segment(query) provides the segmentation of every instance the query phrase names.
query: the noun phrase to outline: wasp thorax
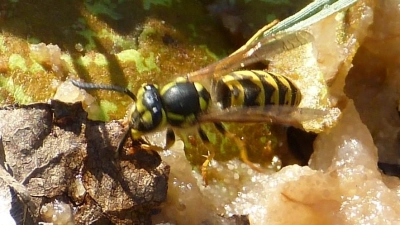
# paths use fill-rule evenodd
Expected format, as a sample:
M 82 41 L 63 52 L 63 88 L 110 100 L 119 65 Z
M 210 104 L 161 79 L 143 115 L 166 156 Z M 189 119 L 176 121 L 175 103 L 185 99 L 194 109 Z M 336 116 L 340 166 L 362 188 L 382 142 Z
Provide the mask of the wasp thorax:
M 161 91 L 161 94 L 165 111 L 167 115 L 167 120 L 170 125 L 177 127 L 189 127 L 198 122 L 197 119 L 200 114 L 206 112 L 210 101 L 210 93 L 199 83 L 188 82 L 187 80 L 183 79 L 179 79 L 166 85 L 165 85 Z

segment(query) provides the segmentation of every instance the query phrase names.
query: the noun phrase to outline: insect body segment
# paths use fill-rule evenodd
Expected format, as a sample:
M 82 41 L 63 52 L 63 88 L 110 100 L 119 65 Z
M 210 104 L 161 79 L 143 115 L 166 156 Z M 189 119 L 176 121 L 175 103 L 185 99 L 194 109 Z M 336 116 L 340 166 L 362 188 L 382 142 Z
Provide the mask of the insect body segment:
M 159 91 L 158 86 L 151 84 L 142 85 L 137 94 L 138 100 L 132 106 L 128 113 L 128 119 L 130 128 L 132 133 L 132 137 L 136 139 L 140 138 L 144 134 L 156 130 L 160 129 L 166 126 L 167 122 L 166 114 L 162 103 L 161 98 Z
M 165 109 L 167 113 L 167 117 L 168 123 L 172 126 L 183 128 L 190 127 L 197 123 L 197 119 L 198 115 L 206 111 L 211 100 L 210 93 L 200 83 L 194 82 L 189 82 L 183 78 L 179 78 L 174 82 L 172 82 L 164 86 L 161 91 L 162 101 Z
M 225 76 L 218 80 L 215 89 L 215 93 L 218 104 L 222 109 L 233 107 L 255 106 L 276 105 L 282 105 L 297 106 L 300 102 L 301 98 L 301 94 L 297 87 L 288 79 L 286 77 L 263 71 L 252 70 L 250 71 L 237 71 Z

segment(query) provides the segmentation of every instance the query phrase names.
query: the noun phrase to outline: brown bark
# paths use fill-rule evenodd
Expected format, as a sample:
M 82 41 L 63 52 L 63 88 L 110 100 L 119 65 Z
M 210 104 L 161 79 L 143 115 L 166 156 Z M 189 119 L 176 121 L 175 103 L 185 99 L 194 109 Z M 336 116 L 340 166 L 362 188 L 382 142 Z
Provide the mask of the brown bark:
M 124 155 L 120 157 L 115 157 L 116 146 L 121 138 L 123 131 L 121 124 L 115 121 L 107 123 L 90 121 L 86 119 L 86 114 L 79 104 L 69 104 L 54 101 L 50 104 L 40 103 L 23 106 L 8 106 L 0 108 L 0 136 L 3 140 L 0 144 L 0 160 L 2 164 L 0 171 L 0 187 L 5 190 L 9 189 L 14 192 L 13 199 L 18 201 L 23 205 L 15 206 L 21 210 L 28 212 L 26 217 L 22 219 L 23 213 L 17 213 L 17 221 L 24 220 L 26 224 L 42 221 L 40 210 L 44 204 L 58 200 L 66 203 L 75 209 L 74 216 L 75 224 L 151 224 L 151 215 L 166 198 L 169 166 L 162 162 L 157 153 L 140 150 L 131 155 Z

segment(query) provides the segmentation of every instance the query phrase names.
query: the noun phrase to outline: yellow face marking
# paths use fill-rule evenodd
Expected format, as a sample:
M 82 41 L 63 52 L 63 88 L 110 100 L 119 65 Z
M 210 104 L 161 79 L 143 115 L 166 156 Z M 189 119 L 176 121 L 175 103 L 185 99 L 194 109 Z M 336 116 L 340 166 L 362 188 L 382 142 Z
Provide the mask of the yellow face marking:
M 141 113 L 147 110 L 146 107 L 141 103 L 143 102 L 138 102 L 136 105 L 136 111 Z
M 151 124 L 153 123 L 152 116 L 152 112 L 148 110 L 146 111 L 142 114 L 141 118 L 143 122 L 143 123 L 147 124 Z
M 125 119 L 129 122 L 131 122 L 132 118 L 131 114 L 132 116 L 132 114 L 136 109 L 136 103 L 133 103 L 129 108 L 125 116 Z
M 143 95 L 145 91 L 146 90 L 142 87 L 145 85 L 141 85 L 143 86 L 138 90 L 137 94 L 137 98 L 138 100 L 136 104 L 136 111 L 140 112 L 144 112 L 146 109 L 142 103 Z

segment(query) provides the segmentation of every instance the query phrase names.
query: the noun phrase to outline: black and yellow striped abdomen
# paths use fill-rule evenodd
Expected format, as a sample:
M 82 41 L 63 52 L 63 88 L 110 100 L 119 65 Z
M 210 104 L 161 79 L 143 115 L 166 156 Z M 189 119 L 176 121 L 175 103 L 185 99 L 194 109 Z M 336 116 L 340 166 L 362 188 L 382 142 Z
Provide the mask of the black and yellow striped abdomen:
M 237 71 L 224 76 L 218 81 L 215 87 L 215 93 L 218 104 L 223 109 L 231 107 L 252 106 L 275 105 L 282 105 L 297 106 L 301 100 L 301 94 L 299 89 L 286 77 L 268 72 L 259 70 L 247 70 L 245 71 Z

